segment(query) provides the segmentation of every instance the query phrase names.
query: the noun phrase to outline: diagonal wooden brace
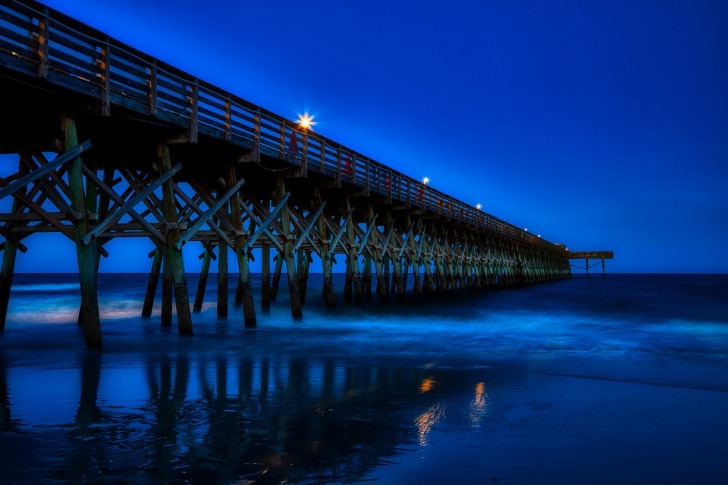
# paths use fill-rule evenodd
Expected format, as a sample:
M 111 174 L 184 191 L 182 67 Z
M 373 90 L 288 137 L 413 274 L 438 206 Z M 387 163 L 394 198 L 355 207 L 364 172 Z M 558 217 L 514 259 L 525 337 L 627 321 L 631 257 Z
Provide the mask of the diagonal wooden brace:
M 382 257 L 386 254 L 390 256 L 391 258 L 392 253 L 390 252 L 389 243 L 394 232 L 394 226 L 390 225 L 386 236 L 385 237 L 384 242 L 382 246 L 383 250 L 382 251 Z
M 265 221 L 261 223 L 259 219 L 254 214 L 245 204 L 241 204 L 241 207 L 250 215 L 251 219 L 257 223 L 258 228 L 254 234 L 247 240 L 243 246 L 243 250 L 247 251 L 264 232 L 269 236 L 271 240 L 282 253 L 284 252 L 284 248 L 269 232 L 268 227 L 278 214 L 285 206 L 291 194 L 287 192 Z
M 232 196 L 236 194 L 245 181 L 245 179 L 240 179 L 234 186 L 213 204 L 211 208 L 203 215 L 199 217 L 191 227 L 182 235 L 176 243 L 175 246 L 180 251 L 183 245 L 183 244 L 195 235 L 207 221 L 213 217 L 228 201 Z
M 350 210 L 344 223 L 339 229 L 338 227 L 337 233 L 333 239 L 330 246 L 329 250 L 326 256 L 329 258 L 331 258 L 341 238 L 347 227 L 347 225 L 352 216 L 353 211 Z
M 169 230 L 171 227 L 162 214 L 159 209 L 162 205 L 161 201 L 153 192 L 150 193 L 148 198 L 144 198 L 143 202 L 147 209 L 144 214 L 151 214 L 161 225 L 165 230 Z M 140 180 L 139 176 L 129 169 L 118 170 L 119 172 L 132 190 L 142 190 L 143 188 L 148 182 L 144 180 Z
M 357 252 L 357 257 L 359 257 L 366 246 L 369 237 L 372 231 L 376 225 L 377 214 L 375 214 L 366 232 L 360 242 L 359 248 Z
M 58 209 L 65 214 L 71 222 L 75 222 L 80 216 L 75 212 L 61 195 L 58 190 L 64 191 L 67 187 L 60 174 L 64 167 L 60 167 L 62 168 L 57 172 L 53 170 L 49 173 L 51 180 L 46 177 L 41 177 L 35 181 L 42 186 L 47 196 Z M 42 153 L 33 154 L 27 150 L 21 150 L 21 162 L 32 171 L 39 169 L 39 165 L 35 163 L 34 158 L 41 162 L 40 169 L 49 164 L 48 161 L 43 157 Z M 70 200 L 70 195 L 66 194 Z
M 91 142 L 87 141 L 79 145 L 58 156 L 50 163 L 16 180 L 0 190 L 0 199 L 12 194 L 23 187 L 54 170 L 58 167 L 72 160 L 77 157 L 86 150 L 91 147 Z
M 8 229 L 3 226 L 0 226 L 0 233 L 6 240 L 11 242 L 15 244 L 18 250 L 19 250 L 23 253 L 26 253 L 28 248 Z
M 309 234 L 311 230 L 315 225 L 323 210 L 326 204 L 324 200 L 319 208 L 310 220 L 307 226 L 300 235 L 292 250 L 295 253 L 300 247 L 307 238 L 314 248 L 317 248 L 313 241 L 309 239 Z
M 144 188 L 120 207 L 112 214 L 102 221 L 84 236 L 81 241 L 84 245 L 88 245 L 91 241 L 101 233 L 110 227 L 132 208 L 134 207 L 165 182 L 172 178 L 183 167 L 177 164 L 175 167 L 161 175 L 158 179 Z
M 415 222 L 410 225 L 409 231 L 406 234 L 402 241 L 402 244 L 398 255 L 399 259 L 401 259 L 407 247 L 408 239 L 408 238 L 412 236 L 412 232 L 414 227 Z
M 187 183 L 195 190 L 196 194 L 202 202 L 205 202 L 209 207 L 214 206 L 215 200 L 200 183 L 191 180 Z M 236 231 L 235 226 L 229 214 L 223 212 L 217 214 L 218 218 L 217 224 L 223 234 L 227 231 L 233 233 Z M 188 198 L 180 196 L 186 203 Z
M 132 188 L 127 189 L 122 196 L 117 195 L 109 186 L 97 177 L 95 173 L 86 167 L 83 167 L 84 174 L 99 188 L 104 192 L 121 208 L 124 204 L 124 199 L 129 193 L 134 192 Z M 164 243 L 165 239 L 144 217 L 132 208 L 127 209 L 128 214 L 142 225 L 154 237 L 153 242 Z M 148 257 L 152 257 L 153 253 Z
M 200 216 L 205 214 L 204 210 L 200 208 L 198 204 L 189 197 L 182 189 L 175 185 L 175 193 L 195 212 Z M 220 227 L 219 225 L 208 220 L 207 223 L 212 230 L 226 243 L 230 246 L 234 246 L 234 243 Z M 218 259 L 208 247 L 206 250 L 210 253 L 212 259 L 214 260 Z M 197 200 L 201 202 L 207 200 L 199 194 L 198 195 Z M 219 217 L 222 214 L 218 214 Z

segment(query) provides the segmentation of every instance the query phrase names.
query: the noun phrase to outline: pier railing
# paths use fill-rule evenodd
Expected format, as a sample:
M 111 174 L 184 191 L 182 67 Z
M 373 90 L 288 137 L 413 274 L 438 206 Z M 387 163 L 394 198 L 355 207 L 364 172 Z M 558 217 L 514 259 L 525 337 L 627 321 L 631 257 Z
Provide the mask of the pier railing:
M 200 135 L 221 139 L 261 154 L 283 160 L 300 169 L 302 175 L 312 172 L 333 178 L 339 184 L 358 187 L 372 194 L 465 224 L 475 230 L 553 250 L 554 244 L 461 201 L 317 133 L 300 129 L 296 123 L 212 85 L 124 44 L 61 13 L 31 1 L 4 0 L 0 7 L 0 68 L 17 71 L 92 97 L 99 101 L 102 115 L 108 115 L 113 105 L 136 112 L 187 130 L 189 141 L 195 143 Z

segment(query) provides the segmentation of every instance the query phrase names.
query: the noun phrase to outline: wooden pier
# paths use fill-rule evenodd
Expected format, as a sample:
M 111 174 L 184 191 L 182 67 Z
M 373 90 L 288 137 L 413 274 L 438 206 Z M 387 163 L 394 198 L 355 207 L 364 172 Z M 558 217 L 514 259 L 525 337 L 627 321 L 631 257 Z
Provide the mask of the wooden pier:
M 172 325 L 172 304 L 176 305 L 179 333 L 193 333 L 193 311 L 201 309 L 211 259 L 218 261 L 218 316 L 228 315 L 228 285 L 237 284 L 236 302 L 242 304 L 245 326 L 257 325 L 250 275 L 250 258 L 262 258 L 262 308 L 272 305 L 285 266 L 293 318 L 301 318 L 303 304 L 312 295 L 306 285 L 313 254 L 317 254 L 324 280 L 322 295 L 328 307 L 337 304 L 332 274 L 335 257 L 347 267 L 343 298 L 359 305 L 377 295 L 380 301 L 404 297 L 408 274 L 412 276 L 412 291 L 416 296 L 452 290 L 508 286 L 570 277 L 569 253 L 562 246 L 546 241 L 338 143 L 138 51 L 60 13 L 32 1 L 1 0 L 0 5 L 0 94 L 3 108 L 0 129 L 0 153 L 17 155 L 18 171 L 0 180 L 0 198 L 13 197 L 11 211 L 0 214 L 3 256 L 0 277 L 0 332 L 4 327 L 17 251 L 26 252 L 25 238 L 41 232 L 60 232 L 75 243 L 82 298 L 79 318 L 89 347 L 102 345 L 96 281 L 100 258 L 114 257 L 105 247 L 112 238 L 147 238 L 154 243 L 148 289 L 142 312 L 149 317 L 160 277 L 162 281 L 161 325 Z M 181 251 L 201 251 L 202 272 L 192 305 Z M 239 277 L 231 283 L 228 274 L 228 248 L 232 248 Z
M 601 260 L 602 276 L 604 280 L 606 277 L 606 270 L 605 259 L 613 259 L 613 251 L 571 251 L 569 254 L 569 259 L 583 259 L 585 263 L 584 268 L 579 268 L 585 270 L 587 280 L 589 277 L 589 270 L 593 267 L 599 264 L 599 262 L 590 264 L 590 260 Z

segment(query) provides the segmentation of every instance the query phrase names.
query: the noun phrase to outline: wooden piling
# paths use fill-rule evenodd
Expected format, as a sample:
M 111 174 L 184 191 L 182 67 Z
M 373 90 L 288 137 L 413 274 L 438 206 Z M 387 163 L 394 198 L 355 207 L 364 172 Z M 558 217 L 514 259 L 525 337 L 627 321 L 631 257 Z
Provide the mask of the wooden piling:
M 323 215 L 317 220 L 319 234 L 321 239 L 321 257 L 323 280 L 322 295 L 327 308 L 330 309 L 335 307 L 336 303 L 335 291 L 333 281 L 332 269 L 333 263 L 333 254 L 330 254 L 332 239 L 332 235 L 326 223 L 325 215 Z M 318 207 L 323 203 L 320 190 L 317 188 L 314 192 L 314 202 Z
M 271 301 L 276 301 L 284 260 L 283 254 L 279 250 L 275 258 L 275 264 L 273 276 L 270 293 L 270 297 Z
M 361 304 L 363 300 L 363 289 L 361 281 L 361 275 L 358 260 L 358 246 L 356 242 L 356 237 L 354 217 L 348 218 L 346 231 L 347 241 L 347 267 L 345 286 L 345 295 L 348 301 L 352 301 L 352 292 L 354 300 L 357 305 Z M 345 202 L 345 209 L 347 213 L 352 211 L 348 197 Z
M 233 225 L 236 232 L 235 242 L 235 253 L 238 261 L 239 277 L 239 285 L 241 289 L 241 297 L 243 309 L 244 324 L 246 328 L 254 328 L 257 324 L 252 290 L 248 251 L 245 245 L 245 236 L 243 232 L 241 207 L 238 195 L 236 193 L 230 200 L 230 208 L 233 221 Z M 237 183 L 237 179 L 234 165 L 229 163 L 227 169 L 227 186 L 232 187 Z
M 183 258 L 181 249 L 177 249 L 177 243 L 180 239 L 180 229 L 178 223 L 174 190 L 174 180 L 170 179 L 162 185 L 164 217 L 171 228 L 167 231 L 167 243 L 165 259 L 168 257 L 177 313 L 178 329 L 179 333 L 183 335 L 192 334 L 193 330 L 187 285 Z M 168 146 L 162 143 L 158 144 L 158 155 L 161 168 L 161 174 L 171 170 L 171 160 Z
M 367 207 L 367 230 L 370 235 L 364 250 L 363 282 L 365 301 L 370 304 L 372 300 L 372 265 L 376 255 L 378 254 L 379 242 L 378 230 L 376 226 L 376 219 L 372 204 L 368 202 Z
M 234 297 L 233 302 L 233 308 L 237 308 L 241 307 L 242 303 L 243 295 L 243 285 L 242 278 L 238 272 L 238 277 L 236 281 L 236 288 Z
M 401 280 L 401 291 L 402 292 L 398 291 L 398 297 L 404 297 L 406 293 L 407 282 L 408 278 L 410 263 L 410 259 L 406 256 L 401 259 L 401 270 L 400 274 Z
M 6 240 L 2 261 L 2 267 L 0 270 L 0 332 L 4 331 L 6 321 L 12 283 L 16 258 L 17 249 L 17 245 L 10 240 Z M 13 201 L 13 212 L 16 212 L 16 201 Z
M 333 280 L 332 268 L 333 264 L 333 256 L 326 253 L 324 253 L 322 260 L 323 284 L 322 292 L 327 308 L 331 309 L 336 306 L 335 290 Z M 328 244 L 326 244 L 322 247 L 328 248 Z
M 383 303 L 386 303 L 390 301 L 391 288 L 390 287 L 390 263 L 391 259 L 389 255 L 385 254 L 382 258 L 382 272 L 383 278 L 384 294 Z
M 193 307 L 193 311 L 200 312 L 202 309 L 206 286 L 209 274 L 209 270 L 211 262 L 211 248 L 205 247 L 202 257 L 202 262 L 200 274 Z
M 413 291 L 417 299 L 421 299 L 423 295 L 423 291 L 420 277 L 420 273 L 419 262 L 414 262 L 414 260 L 412 265 L 411 265 L 413 277 Z
M 12 238 L 6 238 L 5 243 L 2 261 L 2 266 L 0 269 L 0 332 L 4 331 L 6 322 L 11 290 L 18 245 Z M 12 202 L 12 214 L 21 214 L 23 206 L 17 198 L 14 198 Z M 18 177 L 25 175 L 26 171 L 24 164 L 19 159 L 19 168 Z M 18 190 L 25 193 L 25 187 Z
M 153 259 L 144 300 L 141 316 L 147 318 L 151 316 L 153 308 L 154 301 L 156 294 L 162 262 L 162 257 L 163 253 L 160 248 L 156 248 L 153 253 Z
M 281 212 L 281 222 L 285 242 L 284 245 L 284 255 L 286 263 L 287 276 L 289 288 L 289 292 L 292 318 L 297 319 L 302 319 L 302 311 L 298 281 L 298 274 L 294 259 L 293 250 L 294 245 L 289 212 L 288 207 L 288 203 L 286 203 Z M 285 194 L 285 184 L 283 178 L 278 177 L 278 192 L 279 200 L 282 200 Z
M 218 270 L 217 305 L 217 318 L 226 318 L 228 315 L 228 305 L 229 301 L 228 290 L 228 244 L 222 240 L 220 240 L 218 246 Z
M 388 277 L 385 273 L 386 260 L 386 256 L 379 254 L 378 258 L 376 258 L 374 263 L 377 282 L 377 287 L 376 292 L 379 298 L 380 303 L 387 303 L 389 300 L 389 296 L 387 288 L 387 281 Z
M 162 298 L 161 313 L 160 317 L 161 321 L 161 326 L 166 327 L 171 327 L 173 316 L 172 308 L 173 304 L 173 284 L 171 268 L 171 264 L 167 255 L 166 247 L 163 251 L 163 264 L 162 287 Z
M 261 292 L 261 305 L 263 310 L 266 311 L 270 310 L 271 295 L 270 278 L 270 246 L 266 244 L 262 247 L 261 280 L 262 287 Z
M 102 343 L 100 319 L 97 290 L 97 273 L 96 268 L 94 246 L 90 245 L 84 245 L 82 239 L 90 229 L 87 215 L 82 174 L 82 162 L 80 157 L 76 157 L 68 164 L 68 179 L 71 198 L 71 206 L 74 212 L 80 216 L 73 222 L 73 233 L 76 246 L 82 306 L 81 313 L 86 344 L 88 348 L 100 347 Z M 78 141 L 75 120 L 64 115 L 65 149 L 68 150 L 78 145 Z
M 372 257 L 367 253 L 364 257 L 362 279 L 365 301 L 370 304 L 372 300 Z
M 423 245 L 423 260 L 422 262 L 424 267 L 423 288 L 424 293 L 429 294 L 434 293 L 434 284 L 432 272 L 432 259 L 431 246 L 428 240 L 428 232 L 427 228 L 429 228 L 429 232 L 434 234 L 434 230 L 431 225 L 428 225 L 420 238 L 424 238 Z

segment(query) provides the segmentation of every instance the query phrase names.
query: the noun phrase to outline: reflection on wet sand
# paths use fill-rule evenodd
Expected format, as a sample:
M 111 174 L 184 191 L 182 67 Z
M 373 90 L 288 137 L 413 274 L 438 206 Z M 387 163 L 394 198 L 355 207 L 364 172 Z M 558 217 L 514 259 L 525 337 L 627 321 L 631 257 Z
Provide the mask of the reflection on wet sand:
M 89 353 L 82 356 L 77 367 L 66 370 L 68 386 L 80 385 L 80 396 L 73 423 L 59 423 L 51 428 L 61 431 L 60 438 L 56 435 L 52 456 L 44 457 L 38 467 L 44 478 L 71 481 L 116 480 L 136 482 L 211 482 L 280 483 L 286 481 L 349 481 L 363 477 L 408 445 L 426 446 L 433 427 L 446 416 L 443 395 L 428 397 L 428 391 L 443 384 L 443 375 L 433 376 L 433 369 L 348 365 L 331 360 L 312 360 L 300 357 L 231 357 L 228 353 L 205 358 L 195 354 L 146 355 L 143 365 L 127 368 L 105 355 Z M 11 421 L 12 370 L 2 365 L 0 372 L 0 424 L 4 431 L 43 433 L 49 429 L 32 422 L 32 414 L 24 413 L 23 422 Z M 121 406 L 105 395 L 104 389 L 124 388 L 128 399 Z M 476 388 L 476 405 L 485 404 L 485 390 Z M 105 372 L 115 381 L 103 382 Z

